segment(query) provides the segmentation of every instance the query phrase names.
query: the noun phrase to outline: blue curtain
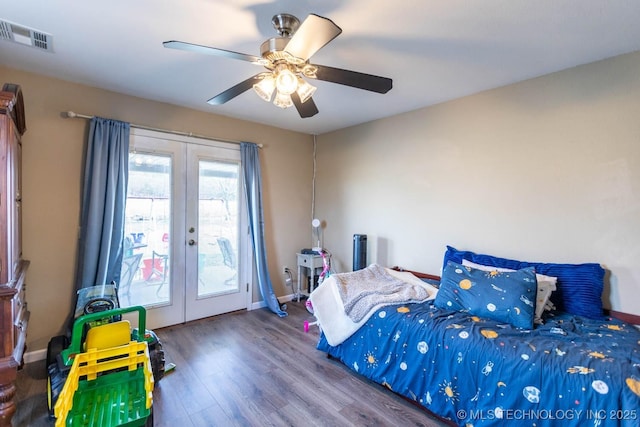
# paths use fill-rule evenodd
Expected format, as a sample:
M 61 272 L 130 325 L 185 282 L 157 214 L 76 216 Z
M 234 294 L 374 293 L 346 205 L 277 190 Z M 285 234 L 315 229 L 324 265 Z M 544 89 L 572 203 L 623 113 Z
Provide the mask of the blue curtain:
M 127 190 L 129 143 L 130 123 L 95 117 L 90 122 L 86 153 L 81 208 L 81 226 L 78 253 L 77 289 L 119 281 L 123 252 L 125 206 Z
M 248 207 L 248 214 L 252 239 L 259 286 L 262 296 L 268 307 L 275 313 L 282 317 L 287 316 L 287 313 L 281 309 L 280 305 L 274 293 L 268 270 L 266 250 L 264 236 L 264 223 L 263 214 L 261 172 L 257 145 L 253 143 L 241 142 L 241 157 L 246 195 Z

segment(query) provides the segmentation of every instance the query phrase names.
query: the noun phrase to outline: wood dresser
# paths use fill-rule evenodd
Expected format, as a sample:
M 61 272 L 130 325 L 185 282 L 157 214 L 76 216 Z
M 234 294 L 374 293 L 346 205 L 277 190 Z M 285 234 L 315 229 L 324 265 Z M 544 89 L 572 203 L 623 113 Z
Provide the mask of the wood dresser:
M 5 84 L 0 93 L 0 340 L 0 426 L 10 426 L 16 407 L 13 399 L 16 391 L 15 382 L 18 368 L 22 365 L 26 342 L 26 335 L 29 313 L 25 297 L 25 276 L 29 262 L 22 259 L 21 243 L 21 136 L 26 131 L 23 98 L 20 86 L 13 84 Z

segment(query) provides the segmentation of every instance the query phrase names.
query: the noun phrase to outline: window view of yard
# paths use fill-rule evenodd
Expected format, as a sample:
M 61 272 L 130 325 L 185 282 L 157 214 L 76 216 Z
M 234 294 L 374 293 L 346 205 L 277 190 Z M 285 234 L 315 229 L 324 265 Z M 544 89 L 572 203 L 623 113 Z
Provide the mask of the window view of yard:
M 171 156 L 130 152 L 128 191 L 126 209 L 124 257 L 119 293 L 122 306 L 139 305 L 154 306 L 170 303 L 172 254 L 171 247 L 172 225 L 172 209 L 176 195 L 172 194 Z M 199 160 L 198 215 L 195 234 L 186 234 L 197 242 L 198 255 L 191 268 L 198 268 L 198 297 L 234 291 L 237 287 L 238 195 L 238 165 L 233 163 Z M 184 274 L 177 276 L 184 280 Z M 175 283 L 183 287 L 185 283 Z

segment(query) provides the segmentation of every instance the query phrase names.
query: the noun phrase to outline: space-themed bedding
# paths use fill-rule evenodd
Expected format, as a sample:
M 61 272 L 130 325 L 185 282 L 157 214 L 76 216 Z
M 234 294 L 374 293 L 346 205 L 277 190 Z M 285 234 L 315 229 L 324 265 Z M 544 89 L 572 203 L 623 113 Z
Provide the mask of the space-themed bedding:
M 461 426 L 553 426 L 640 426 L 640 331 L 631 325 L 603 315 L 601 296 L 603 288 L 604 269 L 598 264 L 556 264 L 519 261 L 455 249 L 448 245 L 437 290 L 424 303 L 406 302 L 378 307 L 358 324 L 350 324 L 344 312 L 343 300 L 310 297 L 314 310 L 323 312 L 317 319 L 322 332 L 317 348 L 338 359 L 356 372 L 416 402 L 435 414 Z M 340 319 L 340 335 L 334 332 L 334 319 Z
M 396 271 L 373 264 L 361 270 L 330 276 L 322 282 L 322 285 L 316 288 L 309 297 L 307 304 L 311 305 L 313 313 L 322 329 L 326 340 L 331 345 L 337 345 L 357 331 L 377 309 L 391 303 L 421 302 L 435 297 L 437 293 L 437 288 L 417 278 L 410 273 Z
M 358 373 L 422 405 L 429 410 L 462 426 L 510 425 L 527 426 L 573 425 L 578 426 L 640 426 L 640 333 L 634 327 L 611 318 L 595 320 L 563 313 L 549 313 L 544 324 L 532 330 L 523 330 L 502 322 L 484 319 L 462 312 L 437 308 L 431 300 L 425 303 L 388 306 L 379 310 L 354 334 L 338 346 L 330 346 L 322 334 L 317 348 L 338 359 Z

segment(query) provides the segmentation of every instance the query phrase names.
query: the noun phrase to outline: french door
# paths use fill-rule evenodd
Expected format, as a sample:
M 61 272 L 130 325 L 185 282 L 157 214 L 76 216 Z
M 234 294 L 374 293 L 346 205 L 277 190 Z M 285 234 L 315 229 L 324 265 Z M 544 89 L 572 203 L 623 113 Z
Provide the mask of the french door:
M 250 264 L 246 218 L 246 205 L 242 189 L 239 146 L 132 128 L 129 159 L 129 176 L 125 226 L 125 252 L 118 297 L 122 306 L 143 305 L 147 308 L 147 323 L 150 328 L 157 328 L 249 307 L 250 302 L 246 266 Z

